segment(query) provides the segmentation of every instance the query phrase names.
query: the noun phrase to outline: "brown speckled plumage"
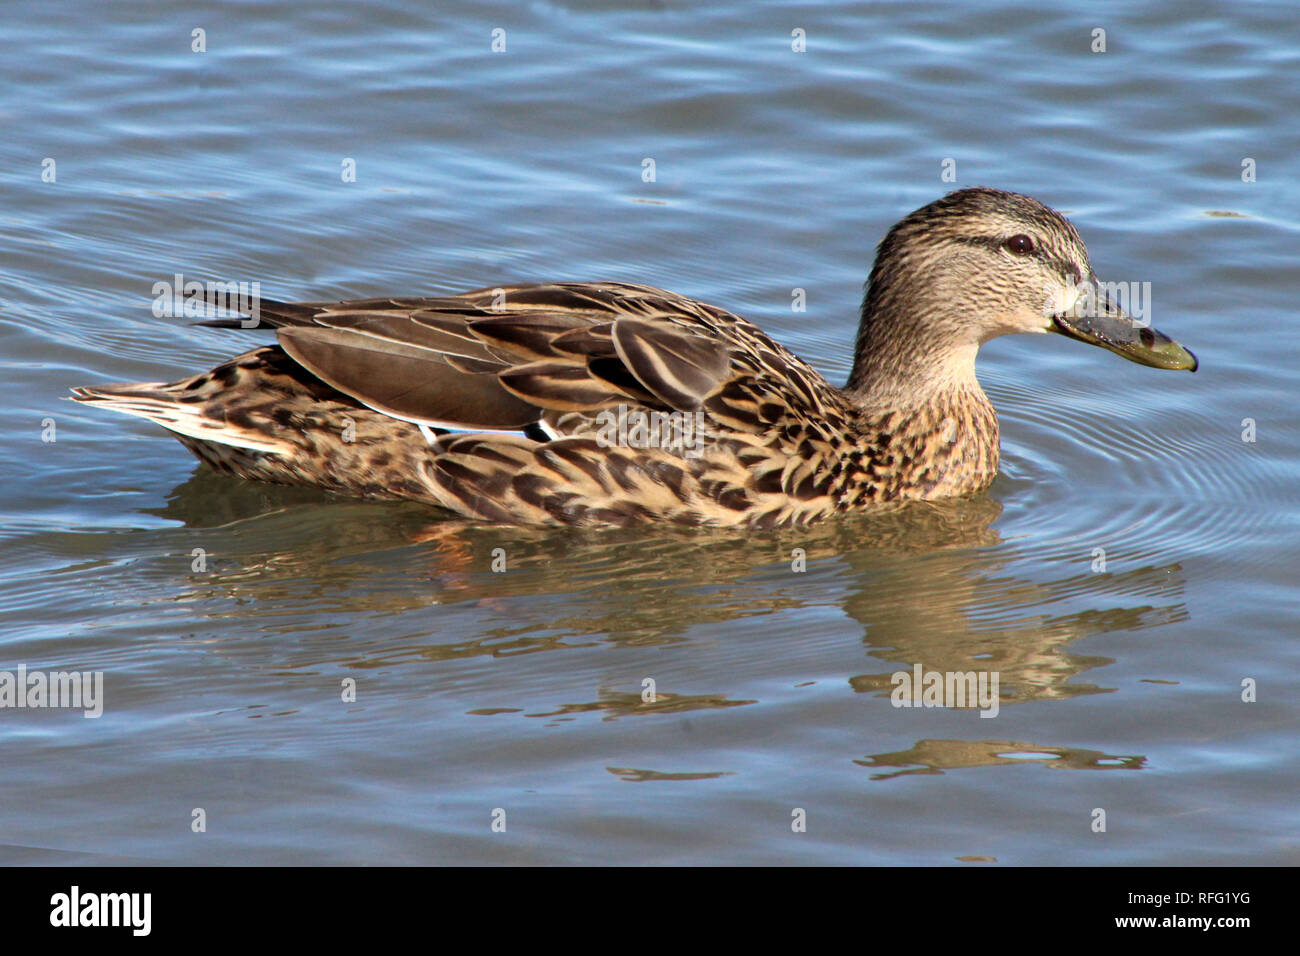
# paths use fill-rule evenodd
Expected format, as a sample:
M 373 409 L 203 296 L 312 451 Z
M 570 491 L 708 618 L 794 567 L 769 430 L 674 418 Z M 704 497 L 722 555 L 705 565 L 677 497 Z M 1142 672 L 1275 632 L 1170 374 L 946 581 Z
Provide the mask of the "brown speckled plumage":
M 651 287 L 606 282 L 517 285 L 441 297 L 296 304 L 260 301 L 260 321 L 277 329 L 279 345 L 254 349 L 210 371 L 180 381 L 73 389 L 77 399 L 158 421 L 214 469 L 240 477 L 319 487 L 344 494 L 422 500 L 472 518 L 512 523 L 741 525 L 759 527 L 799 524 L 885 501 L 963 495 L 990 484 L 999 466 L 997 417 L 973 375 L 977 344 L 1001 331 L 1046 331 L 1052 317 L 1043 312 L 1040 271 L 1017 276 L 1018 259 L 998 247 L 1009 235 L 1034 231 L 1047 275 L 1092 275 L 1081 242 L 1065 219 L 1028 197 L 988 190 L 963 190 L 907 216 L 885 239 L 868 285 L 853 375 L 842 390 L 740 316 Z M 611 429 L 611 419 L 657 415 L 697 428 L 692 440 L 666 448 Z M 1039 318 L 1023 318 L 1022 298 Z

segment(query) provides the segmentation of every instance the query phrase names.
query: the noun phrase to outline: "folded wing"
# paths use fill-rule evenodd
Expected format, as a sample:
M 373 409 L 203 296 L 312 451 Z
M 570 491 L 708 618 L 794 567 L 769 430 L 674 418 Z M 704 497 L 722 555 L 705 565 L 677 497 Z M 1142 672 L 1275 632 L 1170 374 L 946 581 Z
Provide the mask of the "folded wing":
M 708 315 L 700 315 L 698 304 L 662 291 L 612 284 L 571 286 L 556 284 L 477 291 L 460 296 L 409 300 L 367 300 L 333 304 L 261 302 L 259 313 L 290 357 L 323 381 L 374 410 L 405 420 L 443 428 L 517 431 L 564 412 L 594 412 L 622 404 L 694 412 L 733 375 L 731 351 Z

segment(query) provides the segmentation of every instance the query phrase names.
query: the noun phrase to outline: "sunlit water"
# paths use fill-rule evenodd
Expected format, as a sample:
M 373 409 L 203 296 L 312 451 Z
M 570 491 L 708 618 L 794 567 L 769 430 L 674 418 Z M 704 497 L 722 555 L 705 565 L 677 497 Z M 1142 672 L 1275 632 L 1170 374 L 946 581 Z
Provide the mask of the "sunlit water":
M 0 709 L 0 862 L 698 863 L 1298 863 L 1296 609 L 1299 337 L 1295 325 L 1300 24 L 1292 4 L 1096 4 L 1078 15 L 1022 2 L 984 13 L 949 4 L 465 5 L 227 5 L 189 13 L 161 3 L 5 8 L 0 91 L 0 357 L 3 367 L 0 669 L 103 671 L 105 713 Z M 540 279 L 621 279 L 665 286 L 747 314 L 838 382 L 848 370 L 858 296 L 877 240 L 898 217 L 955 186 L 939 177 L 951 158 L 958 186 L 984 184 L 1027 192 L 1071 214 L 1103 279 L 1152 283 L 1151 319 L 1200 355 L 1198 374 L 1156 372 L 1054 335 L 1000 340 L 983 349 L 979 371 L 1003 421 L 1003 473 L 987 497 L 780 533 L 546 532 L 456 524 L 420 506 L 361 502 L 221 478 L 202 468 L 159 427 L 63 402 L 69 385 L 178 378 L 265 339 L 152 316 L 152 285 L 173 275 L 253 281 L 285 299 L 426 293 Z M 999 673 L 1000 710 L 891 707 L 892 673 L 923 669 Z

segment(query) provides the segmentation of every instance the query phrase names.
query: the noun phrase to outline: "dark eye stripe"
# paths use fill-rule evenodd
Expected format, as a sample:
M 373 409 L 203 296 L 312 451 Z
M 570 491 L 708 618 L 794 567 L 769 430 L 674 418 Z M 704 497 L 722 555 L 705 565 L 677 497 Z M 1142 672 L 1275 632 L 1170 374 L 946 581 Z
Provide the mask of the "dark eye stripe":
M 1008 244 L 1009 240 L 1005 240 L 989 236 L 953 236 L 953 240 L 964 244 L 981 246 L 994 251 L 1008 251 Z M 1030 252 L 1024 254 L 1046 259 L 1046 254 L 1042 247 L 1035 246 Z
M 1079 267 L 1069 260 L 1055 257 L 1043 246 L 1037 246 L 1029 256 L 1040 260 L 1046 264 L 1059 270 L 1064 279 L 1072 279 L 1076 284 L 1082 281 L 1083 275 Z M 996 238 L 987 236 L 953 236 L 953 240 L 964 244 L 981 246 L 996 252 L 1005 251 L 1005 241 Z

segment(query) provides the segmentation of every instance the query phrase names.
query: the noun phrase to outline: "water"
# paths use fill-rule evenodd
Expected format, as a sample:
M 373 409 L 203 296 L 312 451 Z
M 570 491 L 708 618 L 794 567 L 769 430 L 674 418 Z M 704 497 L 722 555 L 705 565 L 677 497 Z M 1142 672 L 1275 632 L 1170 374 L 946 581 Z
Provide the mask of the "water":
M 946 4 L 490 5 L 398 3 L 376 6 L 269 3 L 187 12 L 162 3 L 4 8 L 0 236 L 1 486 L 0 669 L 103 671 L 105 711 L 0 710 L 0 860 L 13 862 L 602 863 L 1160 864 L 1297 862 L 1297 474 L 1295 279 L 1300 30 L 1291 4 L 1095 4 L 1075 15 L 1020 2 L 983 12 Z M 1104 280 L 1152 282 L 1152 320 L 1201 357 L 1197 375 L 1155 372 L 1055 335 L 1000 339 L 982 350 L 979 373 L 1002 418 L 1004 472 L 986 497 L 774 534 L 537 531 L 461 525 L 415 505 L 357 502 L 214 476 L 156 426 L 63 402 L 71 384 L 179 378 L 264 339 L 152 316 L 152 285 L 173 275 L 261 282 L 264 294 L 291 299 L 429 293 L 534 279 L 619 279 L 660 285 L 740 311 L 838 381 L 848 372 L 857 301 L 876 241 L 898 217 L 954 187 L 939 175 L 955 159 L 958 186 L 984 184 L 1027 192 L 1072 215 Z M 923 668 L 1000 673 L 1000 711 L 891 707 L 891 674 Z M 1107 52 L 1091 53 L 1093 28 L 1106 29 Z M 791 311 L 792 289 L 806 289 L 807 312 Z

